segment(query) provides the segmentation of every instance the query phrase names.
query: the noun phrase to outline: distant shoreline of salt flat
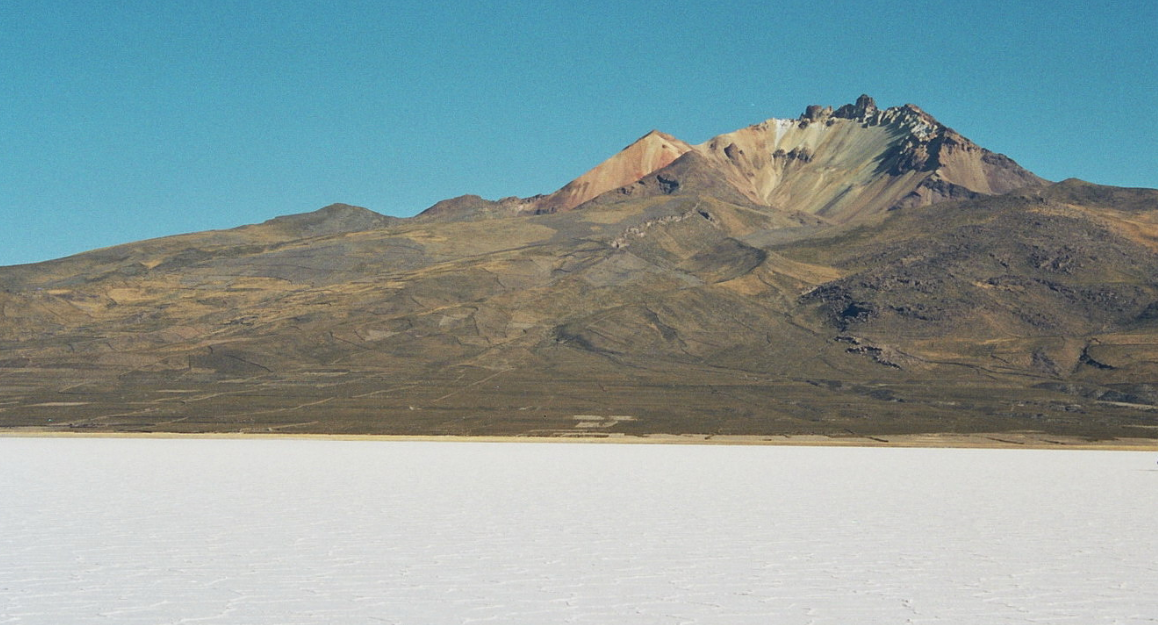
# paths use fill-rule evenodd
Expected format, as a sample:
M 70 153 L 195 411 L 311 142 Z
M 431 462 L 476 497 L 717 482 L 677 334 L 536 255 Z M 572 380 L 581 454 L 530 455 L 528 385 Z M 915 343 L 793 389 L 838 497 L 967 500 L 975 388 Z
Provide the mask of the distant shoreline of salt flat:
M 1023 449 L 1062 449 L 1158 451 L 1158 439 L 1140 438 L 1124 438 L 1101 440 L 1090 440 L 1079 437 L 1049 435 L 1037 432 L 947 433 L 827 436 L 823 435 L 724 435 L 702 434 L 655 434 L 640 436 L 611 433 L 595 435 L 557 436 L 508 436 L 333 434 L 243 431 L 235 432 L 148 432 L 84 431 L 38 428 L 0 428 L 0 437 L 133 438 L 280 439 L 460 442 L 493 443 L 665 444 L 678 445 L 773 445 L 796 446 L 946 448 Z

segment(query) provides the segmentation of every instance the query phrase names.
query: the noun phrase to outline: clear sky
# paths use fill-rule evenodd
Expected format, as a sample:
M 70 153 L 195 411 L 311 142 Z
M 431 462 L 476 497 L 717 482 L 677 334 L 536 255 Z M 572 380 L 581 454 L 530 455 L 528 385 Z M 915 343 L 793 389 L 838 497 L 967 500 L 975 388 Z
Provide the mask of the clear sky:
M 655 127 L 693 143 L 772 117 L 796 117 L 809 104 L 841 105 L 867 92 L 883 107 L 913 102 L 964 135 L 1049 179 L 1075 177 L 1108 185 L 1158 187 L 1158 9 L 1155 0 L 954 2 L 858 1 L 515 1 L 434 2 L 302 0 L 107 1 L 103 0 L 3 0 L 0 11 L 0 265 L 37 261 L 144 238 L 241 225 L 344 201 L 396 216 L 409 216 L 442 199 L 472 192 L 490 198 L 551 192 Z

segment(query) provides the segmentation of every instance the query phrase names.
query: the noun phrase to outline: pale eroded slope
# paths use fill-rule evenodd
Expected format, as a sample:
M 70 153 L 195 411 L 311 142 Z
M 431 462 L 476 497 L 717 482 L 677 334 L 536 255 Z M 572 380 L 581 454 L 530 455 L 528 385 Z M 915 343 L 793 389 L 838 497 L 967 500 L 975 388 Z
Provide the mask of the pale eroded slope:
M 1008 158 L 979 147 L 911 104 L 880 111 L 870 97 L 861 95 L 856 104 L 835 109 L 812 106 L 798 119 L 773 119 L 726 134 L 694 146 L 654 131 L 554 193 L 529 200 L 522 209 L 540 212 L 568 211 L 602 194 L 621 189 L 668 168 L 679 157 L 691 151 L 702 157 L 712 176 L 754 205 L 810 214 L 840 223 L 894 208 L 929 204 L 946 199 L 967 199 L 1042 184 L 1042 180 Z M 681 172 L 673 169 L 661 184 L 643 193 L 664 194 L 679 192 Z M 638 197 L 641 191 L 631 188 L 629 195 Z M 705 167 L 697 167 L 700 177 Z

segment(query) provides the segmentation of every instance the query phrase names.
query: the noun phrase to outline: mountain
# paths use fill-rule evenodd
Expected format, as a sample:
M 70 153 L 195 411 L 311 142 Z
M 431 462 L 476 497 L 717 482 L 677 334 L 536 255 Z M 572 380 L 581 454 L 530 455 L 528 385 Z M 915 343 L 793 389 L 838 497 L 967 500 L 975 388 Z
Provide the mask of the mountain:
M 669 135 L 653 130 L 620 152 L 552 194 L 538 199 L 530 204 L 539 212 L 554 212 L 570 210 L 605 193 L 633 183 L 647 175 L 666 167 L 683 155 L 693 150 L 691 146 Z
M 882 110 L 865 94 L 854 103 L 839 108 L 811 106 L 798 118 L 769 120 L 693 146 L 655 129 L 554 193 L 528 198 L 507 198 L 493 202 L 472 195 L 441 202 L 424 211 L 419 218 L 460 219 L 498 214 L 551 213 L 572 210 L 592 201 L 603 203 L 663 195 L 703 193 L 735 203 L 773 209 L 783 213 L 803 213 L 827 223 L 842 223 L 887 210 L 1004 193 L 1046 182 L 1006 157 L 981 148 L 912 104 Z
M 840 108 L 811 106 L 796 120 L 773 119 L 693 146 L 655 130 L 552 194 L 492 201 L 471 195 L 440 202 L 413 218 L 398 220 L 345 204 L 231 230 L 190 234 L 124 245 L 39 264 L 0 268 L 0 426 L 129 431 L 223 431 L 590 436 L 660 433 L 865 436 L 934 432 L 1034 432 L 1095 438 L 1154 438 L 1158 431 L 1158 191 L 1041 180 L 1006 157 L 979 147 L 911 104 L 882 110 L 864 96 Z

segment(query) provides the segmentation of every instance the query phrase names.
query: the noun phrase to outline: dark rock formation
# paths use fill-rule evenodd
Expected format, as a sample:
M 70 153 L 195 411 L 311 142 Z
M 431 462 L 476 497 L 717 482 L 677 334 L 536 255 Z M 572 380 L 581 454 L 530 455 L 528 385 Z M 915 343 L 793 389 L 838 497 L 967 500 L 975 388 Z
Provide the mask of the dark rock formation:
M 833 113 L 833 117 L 862 121 L 866 121 L 872 116 L 878 112 L 874 99 L 867 95 L 863 94 L 857 98 L 856 104 L 847 104 L 840 107 Z

